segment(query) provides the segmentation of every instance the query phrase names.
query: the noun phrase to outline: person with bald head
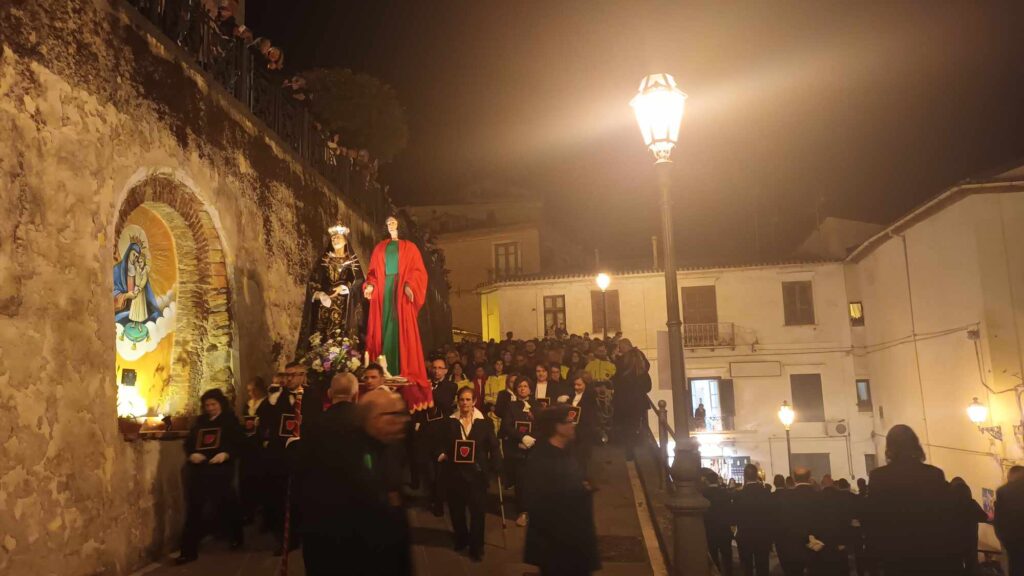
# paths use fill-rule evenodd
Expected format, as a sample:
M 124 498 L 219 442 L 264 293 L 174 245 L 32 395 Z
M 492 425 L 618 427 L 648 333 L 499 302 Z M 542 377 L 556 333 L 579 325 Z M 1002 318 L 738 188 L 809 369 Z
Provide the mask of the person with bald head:
M 358 380 L 350 373 L 337 373 L 331 380 L 325 394 L 330 400 L 329 408 L 311 419 L 303 419 L 300 438 L 291 440 L 288 449 L 293 471 L 292 497 L 298 501 L 299 522 L 291 521 L 301 535 L 303 556 L 308 576 L 336 574 L 337 549 L 340 544 L 352 538 L 352 531 L 337 521 L 341 515 L 347 514 L 352 505 L 350 495 L 344 488 L 353 474 L 357 474 L 359 466 L 359 450 L 355 448 L 359 441 L 359 428 L 355 401 L 358 395 Z

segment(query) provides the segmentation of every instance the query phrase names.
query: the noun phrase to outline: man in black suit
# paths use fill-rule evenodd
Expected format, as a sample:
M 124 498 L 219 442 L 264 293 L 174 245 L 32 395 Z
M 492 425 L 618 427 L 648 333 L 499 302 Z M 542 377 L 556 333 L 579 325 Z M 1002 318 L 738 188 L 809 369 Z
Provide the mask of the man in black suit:
M 725 487 L 721 486 L 719 476 L 713 470 L 705 468 L 702 471 L 702 494 L 708 500 L 710 505 L 704 517 L 706 536 L 709 552 L 715 565 L 723 576 L 732 576 L 732 534 L 731 527 L 733 523 L 732 495 Z
M 439 478 L 440 468 L 434 456 L 444 448 L 444 443 L 447 436 L 447 419 L 455 410 L 456 385 L 451 379 L 448 373 L 448 366 L 443 358 L 437 358 L 431 361 L 431 383 L 434 405 L 416 414 L 414 419 L 416 460 L 418 464 L 418 476 L 429 499 L 432 512 L 435 516 L 443 516 L 443 485 Z
M 773 508 L 771 492 L 759 479 L 758 468 L 753 464 L 747 464 L 744 469 L 744 486 L 734 495 L 734 515 L 737 527 L 736 540 L 738 545 L 740 562 L 744 576 L 769 576 L 769 555 L 772 542 L 771 531 L 773 523 Z
M 807 468 L 799 467 L 793 470 L 794 488 L 777 492 L 775 516 L 777 533 L 775 539 L 776 548 L 784 574 L 788 576 L 802 576 L 813 559 L 811 550 L 808 545 L 820 512 L 821 497 L 811 484 L 811 471 Z
M 996 493 L 994 525 L 996 533 L 1007 553 L 1009 564 L 1009 576 L 1024 576 L 1024 466 L 1016 465 L 1009 470 L 1006 484 L 998 489 Z
M 874 559 L 878 560 L 886 576 L 910 574 L 947 574 L 957 570 L 957 557 L 954 536 L 956 532 L 952 495 L 941 469 L 924 463 L 925 453 L 914 431 L 906 425 L 894 425 L 887 434 L 885 454 L 888 464 L 872 471 L 869 477 L 870 493 L 866 500 L 865 525 L 868 546 Z

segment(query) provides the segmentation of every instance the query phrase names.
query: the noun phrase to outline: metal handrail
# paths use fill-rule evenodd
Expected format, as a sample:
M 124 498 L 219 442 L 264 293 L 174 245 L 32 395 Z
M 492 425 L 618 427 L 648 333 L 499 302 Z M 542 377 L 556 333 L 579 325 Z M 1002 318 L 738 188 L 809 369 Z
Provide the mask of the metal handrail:
M 670 437 L 675 443 L 676 439 L 675 432 L 668 423 L 667 404 L 665 400 L 659 400 L 656 406 L 649 396 L 646 396 L 650 408 L 657 414 L 658 422 L 658 436 L 657 440 L 659 452 L 660 482 L 661 488 L 664 489 L 671 485 L 669 460 L 668 441 Z

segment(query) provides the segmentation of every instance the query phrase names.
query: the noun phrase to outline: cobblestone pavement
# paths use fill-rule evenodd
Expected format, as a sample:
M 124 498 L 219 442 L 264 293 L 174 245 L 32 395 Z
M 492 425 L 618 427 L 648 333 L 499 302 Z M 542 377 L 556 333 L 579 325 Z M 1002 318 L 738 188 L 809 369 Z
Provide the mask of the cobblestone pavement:
M 414 546 L 413 554 L 417 576 L 467 575 L 520 576 L 539 573 L 536 568 L 522 563 L 522 551 L 526 529 L 515 526 L 510 494 L 507 503 L 509 516 L 506 528 L 502 530 L 495 487 L 491 487 L 491 509 L 486 518 L 485 553 L 483 563 L 473 563 L 466 556 L 453 552 L 450 525 L 446 517 L 437 518 L 421 507 L 412 507 L 409 512 Z M 637 511 L 622 451 L 613 446 L 594 449 L 592 477 L 598 490 L 595 494 L 595 511 L 603 568 L 598 574 L 605 576 L 647 576 L 653 573 L 641 532 Z M 175 566 L 171 557 L 142 569 L 136 575 L 161 576 L 278 576 L 281 558 L 272 556 L 273 541 L 269 536 L 250 532 L 246 547 L 240 551 L 230 551 L 222 540 L 209 540 L 204 543 L 198 561 L 182 566 Z M 297 551 L 290 555 L 289 576 L 304 576 L 301 553 Z

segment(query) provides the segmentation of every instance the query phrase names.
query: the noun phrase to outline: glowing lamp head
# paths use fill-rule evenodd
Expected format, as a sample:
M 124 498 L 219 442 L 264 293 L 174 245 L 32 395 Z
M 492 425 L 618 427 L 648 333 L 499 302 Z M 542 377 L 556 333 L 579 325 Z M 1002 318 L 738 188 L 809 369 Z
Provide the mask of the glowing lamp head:
M 967 411 L 968 416 L 972 423 L 979 425 L 985 422 L 988 416 L 988 407 L 980 403 L 977 397 L 974 397 L 972 403 L 968 406 Z
M 638 93 L 630 102 L 636 116 L 645 144 L 655 155 L 658 162 L 668 162 L 673 148 L 678 140 L 680 126 L 684 113 L 687 95 L 679 89 L 673 77 L 669 74 L 653 74 L 644 78 L 641 82 Z
M 606 273 L 599 273 L 596 277 L 596 283 L 599 288 L 602 292 L 606 291 L 610 285 L 611 281 L 611 277 Z
M 117 404 L 117 413 L 119 417 L 132 418 L 138 418 L 146 415 L 148 411 L 147 403 L 140 393 L 138 388 L 133 386 L 118 385 Z
M 795 413 L 792 407 L 788 403 L 788 401 L 784 401 L 781 406 L 778 412 L 778 416 L 780 421 L 787 430 L 791 426 L 795 419 Z

